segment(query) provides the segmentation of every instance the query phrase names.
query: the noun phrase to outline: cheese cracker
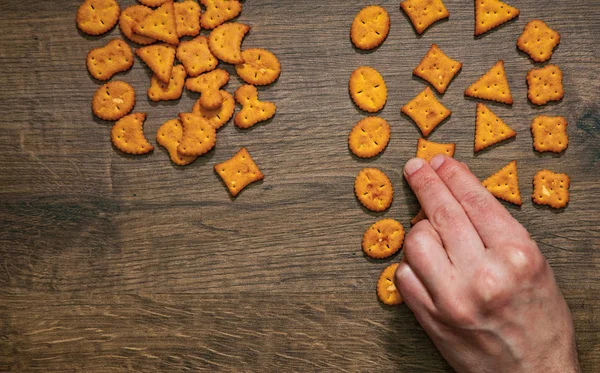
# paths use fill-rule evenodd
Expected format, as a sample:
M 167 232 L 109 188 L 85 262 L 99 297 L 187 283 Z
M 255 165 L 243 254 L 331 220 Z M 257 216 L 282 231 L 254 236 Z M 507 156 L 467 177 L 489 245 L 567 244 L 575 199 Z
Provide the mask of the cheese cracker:
M 104 120 L 113 121 L 120 119 L 129 113 L 133 108 L 135 104 L 135 91 L 130 85 L 122 81 L 112 81 L 101 86 L 96 92 L 92 100 L 92 109 L 94 114 L 99 118 Z
M 451 115 L 451 111 L 441 104 L 429 87 L 427 87 L 421 92 L 415 98 L 402 107 L 401 111 L 412 119 L 417 125 L 421 131 L 424 137 L 426 137 L 432 132 L 434 128 Z
M 151 85 L 147 93 L 149 98 L 153 101 L 162 101 L 175 100 L 180 98 L 182 94 L 185 82 L 186 72 L 182 65 L 176 65 L 173 69 L 169 83 L 164 83 L 158 79 L 155 74 L 151 79 Z
M 86 0 L 79 6 L 76 18 L 76 22 L 79 29 L 84 33 L 95 36 L 103 34 L 111 30 L 116 24 L 119 18 L 120 8 L 116 0 Z
M 516 132 L 502 121 L 502 120 L 486 106 L 484 104 L 478 103 L 477 107 L 475 139 L 474 146 L 474 151 L 477 152 L 485 148 L 505 140 L 516 136 Z
M 191 40 L 182 42 L 178 45 L 176 53 L 177 59 L 182 63 L 190 77 L 195 77 L 203 73 L 214 70 L 218 64 L 218 60 L 210 51 L 208 44 L 208 39 L 204 36 L 199 36 Z
M 195 160 L 198 156 L 192 156 L 184 155 L 178 152 L 177 149 L 183 137 L 183 127 L 181 121 L 178 119 L 173 119 L 164 123 L 158 130 L 156 138 L 157 143 L 166 149 L 169 153 L 171 161 L 175 164 L 181 166 L 189 164 Z
M 377 112 L 383 108 L 387 100 L 387 88 L 384 79 L 378 71 L 370 67 L 362 66 L 352 72 L 349 82 L 349 92 L 355 104 L 361 109 L 368 112 Z
M 395 273 L 400 263 L 394 263 L 385 268 L 380 275 L 377 284 L 377 293 L 378 297 L 384 304 L 389 305 L 398 305 L 402 303 L 402 298 L 395 284 Z
M 256 48 L 243 50 L 242 55 L 244 62 L 235 66 L 238 76 L 248 84 L 261 86 L 270 84 L 276 81 L 280 74 L 281 70 L 280 64 L 276 56 L 268 50 Z
M 181 2 L 175 2 L 174 7 L 177 36 L 180 38 L 184 36 L 197 36 L 200 32 L 200 20 L 201 10 L 199 5 L 196 1 L 190 0 L 186 0 Z
M 230 120 L 234 113 L 235 107 L 235 101 L 233 96 L 226 91 L 222 90 L 220 92 L 222 96 L 223 100 L 222 104 L 219 108 L 215 109 L 207 109 L 202 106 L 198 99 L 193 107 L 192 112 L 200 115 L 206 119 L 215 129 L 219 129 Z
M 157 40 L 144 36 L 133 33 L 133 27 L 144 19 L 154 11 L 152 9 L 143 5 L 135 5 L 129 7 L 122 11 L 119 20 L 119 27 L 122 33 L 130 40 L 141 45 L 148 45 L 153 43 Z
M 362 245 L 363 252 L 368 256 L 375 259 L 383 259 L 392 256 L 401 249 L 405 234 L 403 226 L 397 221 L 393 219 L 382 219 L 370 226 L 365 232 L 363 236 Z
M 389 32 L 390 26 L 390 20 L 388 12 L 383 7 L 373 5 L 362 8 L 352 22 L 350 34 L 353 44 L 358 48 L 364 50 L 370 50 L 380 45 L 386 38 Z
M 357 156 L 361 158 L 371 158 L 381 153 L 387 145 L 390 139 L 390 127 L 387 121 L 380 117 L 372 116 L 361 120 L 354 126 L 349 135 L 348 142 L 350 150 Z
M 177 148 L 178 152 L 184 155 L 195 156 L 199 156 L 204 154 L 211 150 L 215 146 L 216 140 L 216 132 L 209 122 L 201 116 L 193 113 L 180 113 L 179 117 L 182 123 L 183 129 L 183 136 L 180 143 Z
M 119 72 L 128 71 L 132 66 L 134 61 L 133 54 L 129 45 L 120 39 L 114 39 L 105 46 L 100 48 L 94 49 L 89 52 L 87 56 L 86 62 L 88 70 L 93 77 L 99 80 L 105 81 L 110 79 L 114 75 Z
M 453 143 L 438 143 L 424 139 L 425 138 L 419 138 L 417 146 L 416 157 L 424 159 L 428 162 L 437 154 L 443 154 L 448 156 L 453 157 L 455 150 L 456 145 Z
M 133 27 L 133 31 L 137 34 L 159 40 L 171 44 L 176 45 L 180 42 L 177 33 L 174 7 L 173 2 L 166 2 Z
M 206 11 L 201 15 L 201 27 L 205 29 L 212 29 L 236 17 L 241 13 L 242 7 L 241 3 L 237 0 L 200 0 L 200 3 L 206 7 Z
M 433 44 L 428 52 L 417 67 L 413 70 L 413 74 L 428 82 L 441 94 L 445 92 L 452 80 L 462 67 L 462 63 L 452 59 L 442 52 L 440 48 L 435 44 Z
M 240 23 L 233 22 L 229 23 L 226 23 L 212 30 L 208 39 L 209 47 L 212 53 L 221 61 L 232 64 L 240 64 L 244 62 L 241 52 L 241 45 L 244 37 L 250 30 L 250 26 Z
M 175 48 L 167 44 L 157 44 L 144 47 L 138 48 L 135 53 L 150 69 L 159 80 L 167 84 L 170 80 L 173 68 L 173 64 L 175 59 Z
M 129 154 L 138 155 L 145 154 L 153 150 L 153 147 L 146 139 L 143 132 L 143 124 L 146 118 L 146 113 L 135 113 L 126 116 L 117 121 L 111 130 L 111 140 L 115 147 L 116 147 L 123 152 Z
M 356 178 L 354 187 L 356 196 L 363 206 L 372 211 L 378 212 L 385 211 L 392 203 L 394 191 L 390 180 L 382 171 L 376 168 L 363 168 L 358 174 Z
M 441 0 L 406 0 L 400 3 L 401 8 L 409 18 L 417 34 L 421 34 L 431 25 L 438 21 L 449 17 L 449 13 Z
M 560 34 L 552 29 L 540 20 L 531 20 L 525 27 L 522 34 L 519 37 L 517 41 L 517 47 L 521 50 L 526 53 L 536 62 L 544 62 L 550 59 L 554 49 L 560 42 Z
M 547 205 L 553 208 L 563 208 L 569 203 L 569 195 L 570 179 L 568 175 L 564 173 L 557 173 L 547 170 L 541 170 L 534 175 L 533 184 L 534 188 L 533 193 L 533 202 L 539 205 Z
M 522 204 L 518 182 L 517 167 L 517 163 L 513 160 L 503 168 L 486 179 L 481 184 L 496 197 L 520 206 Z
M 236 114 L 234 122 L 237 127 L 245 129 L 249 128 L 260 122 L 267 120 L 274 116 L 276 112 L 276 107 L 274 103 L 259 101 L 258 96 L 258 91 L 256 87 L 249 85 L 243 85 L 236 90 L 235 94 L 235 98 L 238 103 L 242 105 L 242 109 Z
M 517 17 L 520 13 L 518 9 L 498 0 L 475 0 L 475 36 L 480 35 L 509 21 Z
M 533 121 L 531 125 L 531 129 L 533 137 L 533 145 L 536 151 L 541 152 L 547 152 L 547 151 L 559 153 L 565 150 L 568 146 L 567 123 L 566 119 L 562 116 L 550 117 L 551 116 L 538 115 Z
M 224 162 L 215 165 L 214 168 L 225 184 L 232 196 L 236 197 L 239 193 L 243 189 L 250 184 L 263 179 L 264 176 L 248 152 L 246 148 L 241 148 L 239 152 L 230 159 Z
M 468 88 L 463 92 L 466 96 L 499 102 L 511 105 L 513 101 L 504 67 L 504 61 L 500 60 L 487 72 Z
M 223 98 L 219 90 L 223 86 L 229 81 L 229 75 L 227 71 L 221 69 L 217 69 L 210 72 L 206 73 L 194 78 L 188 78 L 186 82 L 186 88 L 191 91 L 200 93 L 199 103 L 205 108 L 210 109 L 217 109 L 223 104 Z
M 542 68 L 534 69 L 530 70 L 527 75 L 528 93 L 528 98 L 530 102 L 536 105 L 543 105 L 551 101 L 558 101 L 562 99 L 564 95 L 564 91 L 562 82 L 563 74 L 559 67 L 555 65 L 549 64 Z

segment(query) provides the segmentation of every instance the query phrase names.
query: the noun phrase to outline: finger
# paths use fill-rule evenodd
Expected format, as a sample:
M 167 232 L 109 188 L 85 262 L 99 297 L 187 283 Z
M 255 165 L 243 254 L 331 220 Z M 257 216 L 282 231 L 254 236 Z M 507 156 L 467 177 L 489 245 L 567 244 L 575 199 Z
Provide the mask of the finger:
M 395 285 L 403 300 L 414 313 L 422 313 L 426 312 L 430 314 L 434 312 L 434 304 L 432 299 L 426 288 L 407 262 L 402 261 L 397 268 L 394 279 Z
M 446 156 L 438 155 L 431 160 L 430 164 L 462 207 L 486 247 L 504 247 L 508 243 L 529 238 L 527 231 L 512 216 L 508 211 L 481 183 L 470 171 L 466 165 Z
M 418 158 L 414 158 L 405 163 L 404 174 L 410 186 L 416 195 L 432 226 L 438 233 L 441 239 L 450 259 L 453 263 L 471 261 L 477 256 L 484 252 L 484 246 L 472 224 L 461 206 L 437 174 L 425 160 Z

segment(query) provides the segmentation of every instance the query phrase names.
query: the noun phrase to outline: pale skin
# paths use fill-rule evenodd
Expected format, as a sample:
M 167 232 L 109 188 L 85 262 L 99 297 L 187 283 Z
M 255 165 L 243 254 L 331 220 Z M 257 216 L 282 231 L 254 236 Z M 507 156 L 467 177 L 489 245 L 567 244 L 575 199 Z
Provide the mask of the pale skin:
M 457 372 L 487 373 L 520 372 L 568 373 L 580 372 L 574 338 L 574 329 L 569 309 L 557 284 L 552 269 L 525 228 L 485 189 L 465 164 L 443 155 L 437 155 L 429 162 L 416 158 L 408 161 L 404 169 L 404 175 L 418 199 L 428 218 L 417 223 L 406 236 L 404 247 L 404 258 L 396 272 L 395 283 L 403 299 L 444 357 Z

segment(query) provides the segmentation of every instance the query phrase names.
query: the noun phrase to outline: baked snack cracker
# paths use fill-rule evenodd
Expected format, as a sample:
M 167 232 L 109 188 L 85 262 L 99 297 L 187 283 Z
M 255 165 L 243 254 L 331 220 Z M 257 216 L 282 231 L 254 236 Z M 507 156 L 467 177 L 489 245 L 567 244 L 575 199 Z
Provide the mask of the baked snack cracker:
M 418 94 L 415 98 L 402 107 L 401 111 L 412 119 L 420 129 L 424 137 L 428 136 L 434 128 L 451 115 L 451 111 L 441 104 L 429 87 L 426 87 L 423 91 Z
M 217 27 L 210 34 L 208 40 L 210 50 L 218 59 L 224 62 L 232 64 L 240 64 L 244 62 L 241 52 L 241 45 L 244 37 L 250 30 L 250 26 L 243 24 L 234 22 L 230 22 Z
M 130 69 L 134 61 L 133 54 L 129 45 L 120 39 L 114 39 L 103 47 L 91 50 L 87 56 L 86 62 L 88 70 L 93 77 L 99 80 L 105 81 L 110 79 L 115 73 L 126 71 Z
M 181 166 L 189 164 L 195 160 L 198 156 L 192 156 L 184 155 L 178 152 L 177 149 L 183 137 L 183 127 L 181 121 L 178 119 L 173 119 L 166 122 L 158 129 L 156 139 L 157 143 L 164 147 L 169 153 L 171 161 L 175 164 Z
M 486 106 L 482 103 L 478 103 L 477 107 L 475 136 L 474 147 L 474 151 L 477 152 L 485 148 L 505 140 L 516 136 L 516 132 L 502 121 L 502 120 Z
M 169 83 L 164 83 L 158 79 L 155 74 L 151 79 L 151 85 L 147 92 L 149 98 L 153 101 L 162 101 L 175 100 L 181 97 L 185 83 L 186 71 L 182 65 L 176 65 L 173 69 Z
M 376 156 L 384 150 L 390 139 L 390 127 L 387 121 L 380 117 L 373 116 L 362 119 L 354 126 L 349 135 L 348 142 L 350 150 L 357 156 L 361 158 L 370 158 Z
M 567 123 L 566 119 L 561 116 L 549 117 L 551 116 L 538 115 L 533 121 L 531 125 L 531 129 L 533 137 L 533 145 L 537 152 L 547 152 L 547 151 L 559 153 L 565 150 L 568 146 Z
M 135 104 L 135 91 L 130 85 L 122 81 L 112 81 L 98 88 L 92 99 L 92 111 L 98 118 L 109 121 L 115 121 L 127 115 L 133 108 Z
M 370 6 L 367 6 L 360 10 L 353 20 L 350 32 L 351 40 L 356 47 L 363 50 L 370 50 L 380 45 L 386 38 L 389 32 L 390 26 L 390 20 L 388 12 L 383 7 L 374 5 Z
M 200 3 L 207 8 L 201 17 L 201 27 L 205 29 L 212 29 L 238 16 L 241 12 L 242 6 L 238 0 L 200 0 Z
M 533 180 L 533 202 L 539 205 L 547 205 L 553 208 L 563 208 L 569 203 L 569 195 L 570 179 L 568 175 L 564 173 L 557 173 L 547 170 L 542 170 L 537 172 Z
M 210 109 L 217 109 L 223 104 L 223 98 L 219 91 L 221 87 L 225 85 L 229 80 L 229 75 L 227 71 L 221 69 L 217 69 L 210 72 L 206 73 L 194 78 L 188 78 L 186 82 L 186 88 L 191 91 L 200 93 L 199 103 L 205 108 Z
M 383 108 L 387 100 L 387 88 L 384 79 L 378 71 L 370 67 L 362 66 L 354 70 L 349 81 L 349 92 L 355 104 L 361 109 L 368 112 L 377 112 Z
M 536 62 L 544 62 L 550 59 L 554 49 L 560 42 L 560 34 L 552 29 L 540 20 L 531 20 L 525 27 L 522 34 L 519 37 L 517 41 L 517 47 L 521 50 L 526 53 Z
M 205 118 L 215 129 L 219 129 L 230 120 L 233 115 L 235 108 L 235 101 L 233 96 L 225 90 L 221 90 L 220 92 L 223 98 L 223 103 L 219 108 L 215 109 L 207 109 L 203 107 L 200 104 L 199 100 L 197 100 L 193 107 L 192 111 L 194 114 L 198 114 Z
M 364 207 L 372 211 L 379 212 L 386 210 L 392 203 L 394 191 L 390 180 L 382 171 L 376 168 L 363 168 L 358 174 L 355 180 L 355 194 Z
M 84 33 L 95 36 L 103 34 L 111 30 L 116 24 L 119 18 L 120 8 L 116 0 L 86 0 L 79 6 L 76 18 L 76 22 L 79 29 Z
M 440 94 L 444 93 L 452 80 L 462 67 L 462 63 L 452 59 L 442 52 L 440 48 L 435 44 L 433 44 L 418 66 L 413 70 L 413 74 L 430 83 Z
M 449 17 L 449 13 L 441 0 L 406 0 L 400 3 L 401 8 L 410 19 L 415 30 L 420 36 L 429 26 L 438 21 Z
M 500 102 L 511 105 L 513 101 L 511 93 L 504 68 L 504 61 L 500 59 L 493 67 L 474 83 L 470 87 L 466 89 L 464 94 L 471 97 L 494 101 Z
M 182 63 L 190 77 L 195 77 L 203 73 L 214 70 L 218 64 L 218 60 L 210 51 L 208 45 L 208 39 L 204 36 L 199 36 L 191 40 L 182 42 L 178 45 L 176 53 L 177 59 Z
M 197 156 L 203 155 L 209 151 L 215 146 L 216 140 L 216 130 L 212 127 L 208 121 L 201 116 L 193 113 L 180 113 L 179 116 L 183 126 L 183 137 L 177 149 L 178 152 L 184 155 Z
M 138 1 L 146 6 L 151 7 L 158 7 L 168 2 L 172 2 L 174 0 L 138 0 Z
M 122 11 L 119 20 L 119 26 L 122 33 L 124 35 L 130 40 L 141 45 L 148 45 L 153 43 L 157 40 L 144 36 L 133 33 L 133 27 L 144 19 L 154 11 L 152 9 L 143 5 L 135 5 L 129 7 Z
M 516 161 L 513 160 L 503 168 L 486 179 L 482 183 L 484 187 L 485 187 L 496 197 L 520 206 L 522 203 L 519 188 Z
M 564 91 L 562 83 L 563 74 L 559 67 L 555 65 L 549 64 L 542 68 L 534 69 L 530 70 L 527 75 L 528 93 L 528 98 L 530 102 L 536 105 L 543 105 L 551 101 L 558 101 L 562 99 L 564 95 Z
M 167 44 L 158 44 L 139 48 L 135 52 L 138 57 L 149 67 L 159 80 L 167 84 L 170 80 L 173 68 L 173 64 L 175 59 L 175 48 Z
M 385 268 L 382 272 L 378 280 L 377 285 L 377 293 L 378 297 L 384 304 L 389 305 L 398 305 L 402 303 L 402 299 L 400 294 L 397 289 L 394 281 L 395 273 L 400 263 L 394 263 Z
M 513 19 L 519 15 L 520 13 L 518 9 L 498 0 L 475 0 L 475 31 L 474 35 L 476 36 L 480 35 Z
M 233 197 L 237 196 L 239 192 L 251 183 L 264 179 L 264 176 L 245 148 L 241 148 L 232 158 L 224 162 L 215 165 L 214 168 L 223 181 Z
M 273 83 L 279 77 L 281 70 L 280 64 L 276 56 L 268 50 L 255 48 L 251 48 L 243 51 L 241 54 L 244 62 L 235 66 L 238 76 L 247 83 L 249 84 L 261 86 Z
M 190 0 L 186 0 L 181 2 L 175 2 L 174 7 L 176 26 L 176 30 L 178 38 L 185 36 L 197 36 L 200 32 L 200 20 L 201 10 L 199 5 L 196 1 Z
M 175 18 L 175 14 L 173 2 L 166 2 L 133 27 L 133 31 L 137 34 L 159 40 L 171 44 L 175 45 L 179 43 L 179 39 L 177 35 L 177 31 Z
M 427 217 L 423 209 L 421 208 L 419 212 L 412 218 L 410 222 L 413 226 L 415 225 L 422 220 L 427 219 Z
M 428 162 L 437 154 L 444 154 L 450 157 L 453 157 L 456 147 L 455 143 L 438 143 L 427 140 L 423 138 L 419 138 L 417 146 L 416 157 L 424 159 Z
M 371 258 L 379 259 L 383 259 L 391 256 L 398 252 L 402 246 L 405 234 L 403 226 L 397 221 L 393 219 L 382 219 L 370 226 L 364 233 L 362 241 L 362 248 L 364 253 Z
M 146 113 L 135 113 L 125 116 L 116 122 L 111 131 L 111 140 L 115 147 L 125 153 L 129 154 L 138 155 L 145 154 L 153 150 L 153 147 L 146 139 L 143 132 L 143 124 L 146 118 Z
M 258 123 L 269 119 L 275 115 L 276 111 L 276 105 L 270 102 L 261 102 L 258 98 L 258 91 L 256 87 L 249 85 L 243 85 L 236 90 L 235 94 L 235 98 L 238 103 L 242 105 L 242 109 L 236 114 L 234 122 L 237 127 L 245 129 L 249 128 Z

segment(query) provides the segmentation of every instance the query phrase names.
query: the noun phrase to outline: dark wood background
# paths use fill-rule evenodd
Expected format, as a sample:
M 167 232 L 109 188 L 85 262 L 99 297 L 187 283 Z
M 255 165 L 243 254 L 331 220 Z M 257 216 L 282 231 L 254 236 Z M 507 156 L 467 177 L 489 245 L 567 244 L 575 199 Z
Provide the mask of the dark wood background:
M 185 168 L 173 166 L 160 146 L 147 156 L 126 156 L 113 148 L 108 135 L 112 124 L 93 118 L 89 102 L 99 84 L 85 71 L 86 52 L 121 34 L 117 28 L 103 37 L 88 37 L 78 32 L 74 23 L 79 1 L 2 1 L 0 10 L 0 371 L 22 372 L 287 371 L 366 371 L 451 372 L 406 306 L 391 308 L 378 303 L 374 286 L 381 270 L 399 257 L 378 261 L 364 258 L 359 245 L 365 228 L 383 216 L 396 218 L 406 226 L 419 207 L 402 176 L 402 164 L 414 155 L 419 131 L 399 109 L 426 85 L 410 74 L 433 42 L 465 65 L 440 101 L 454 112 L 429 138 L 437 142 L 457 142 L 456 158 L 467 163 L 482 180 L 514 158 L 518 161 L 523 207 L 506 206 L 527 227 L 549 261 L 573 313 L 582 368 L 587 372 L 600 372 L 600 76 L 600 2 L 584 0 L 562 1 L 512 0 L 522 13 L 517 19 L 479 38 L 473 38 L 473 1 L 445 0 L 451 19 L 437 24 L 418 37 L 396 1 L 379 1 L 391 14 L 391 31 L 383 46 L 368 54 L 354 49 L 348 37 L 353 16 L 369 1 L 247 0 L 239 20 L 253 27 L 242 46 L 268 48 L 280 58 L 283 71 L 278 83 L 260 90 L 260 98 L 277 103 L 277 114 L 270 122 L 242 131 L 231 123 L 219 131 L 216 149 Z M 351 71 L 361 65 L 372 65 L 384 75 L 389 91 L 388 102 L 381 114 L 392 126 L 391 141 L 382 156 L 366 161 L 353 157 L 346 147 L 349 129 L 366 114 L 355 108 L 346 89 Z M 564 71 L 565 98 L 559 103 L 536 108 L 527 102 L 525 76 L 534 63 L 514 45 L 526 22 L 539 17 L 561 33 L 561 43 L 551 60 Z M 487 104 L 518 132 L 517 138 L 476 155 L 472 154 L 476 101 L 463 97 L 463 90 L 500 59 L 504 59 L 515 103 L 511 106 Z M 138 101 L 135 110 L 149 113 L 144 130 L 151 143 L 160 124 L 191 108 L 197 94 L 187 93 L 177 102 L 152 104 L 146 97 L 150 73 L 137 57 L 133 70 L 115 77 L 135 86 Z M 379 167 L 391 177 L 396 193 L 392 207 L 383 214 L 368 213 L 355 199 L 352 186 L 356 173 L 365 166 Z M 230 157 L 244 145 L 267 176 L 232 200 L 211 167 Z M 571 203 L 561 211 L 534 205 L 530 200 L 532 175 L 544 167 L 572 177 Z M 532 148 L 529 124 L 540 113 L 567 117 L 570 146 L 563 155 L 537 154 Z M 225 66 L 233 76 L 227 88 L 232 93 L 241 84 L 231 66 Z M 120 1 L 123 8 L 134 1 Z

